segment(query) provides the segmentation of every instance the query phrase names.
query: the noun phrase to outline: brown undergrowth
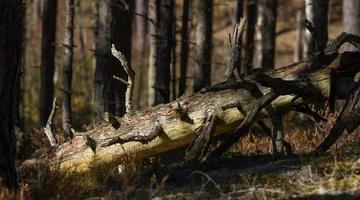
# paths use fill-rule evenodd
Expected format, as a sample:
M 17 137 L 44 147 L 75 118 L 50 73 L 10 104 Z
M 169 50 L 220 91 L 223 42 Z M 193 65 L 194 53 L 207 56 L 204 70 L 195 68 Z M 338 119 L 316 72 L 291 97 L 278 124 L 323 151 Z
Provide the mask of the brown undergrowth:
M 313 150 L 324 139 L 334 123 L 339 113 L 331 113 L 325 110 L 322 115 L 326 117 L 327 122 L 321 123 L 309 128 L 286 129 L 285 139 L 292 144 L 294 152 L 299 158 L 294 164 L 293 161 L 273 162 L 268 155 L 271 151 L 271 139 L 259 134 L 251 133 L 246 136 L 237 144 L 233 147 L 227 157 L 228 161 L 210 167 L 210 169 L 193 170 L 174 182 L 168 180 L 168 169 L 174 157 L 181 155 L 169 156 L 165 159 L 154 158 L 142 161 L 136 161 L 135 154 L 112 162 L 106 165 L 94 166 L 89 174 L 60 173 L 48 170 L 40 166 L 34 171 L 28 171 L 26 176 L 20 176 L 20 187 L 18 192 L 12 192 L 0 187 L 0 199 L 81 199 L 90 197 L 100 199 L 149 199 L 157 197 L 161 199 L 191 199 L 195 197 L 201 199 L 256 199 L 301 197 L 299 196 L 326 194 L 360 194 L 360 165 L 358 161 L 360 154 L 360 131 L 358 130 L 351 134 L 344 134 L 325 156 L 304 159 L 300 157 Z M 36 148 L 48 146 L 47 141 L 40 140 L 41 131 L 34 131 L 31 144 Z M 234 155 L 243 155 L 240 160 Z M 293 121 L 292 116 L 288 115 L 289 121 Z M 176 158 L 174 162 L 180 162 Z

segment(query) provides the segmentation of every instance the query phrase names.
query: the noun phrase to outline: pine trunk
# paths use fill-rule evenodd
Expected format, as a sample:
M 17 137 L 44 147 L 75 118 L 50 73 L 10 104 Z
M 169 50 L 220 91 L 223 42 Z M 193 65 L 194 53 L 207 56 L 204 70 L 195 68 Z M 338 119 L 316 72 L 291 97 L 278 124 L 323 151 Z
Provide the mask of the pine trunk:
M 244 49 L 245 47 L 244 56 L 245 62 L 242 63 L 241 72 L 243 74 L 247 75 L 252 70 L 253 66 L 254 46 L 255 26 L 257 16 L 256 7 L 257 9 L 256 1 L 254 0 L 246 0 L 245 7 L 246 5 L 246 13 L 247 23 L 245 36 L 245 40 Z
M 43 4 L 42 27 L 42 33 L 41 56 L 41 77 L 40 95 L 39 99 L 40 103 L 40 125 L 45 126 L 52 108 L 52 106 L 54 95 L 54 79 L 55 65 L 56 29 L 57 4 L 57 0 L 44 0 Z
M 189 51 L 189 16 L 190 4 L 190 0 L 183 0 L 182 21 L 181 36 L 180 65 L 180 70 L 179 89 L 178 95 L 179 97 L 183 95 L 184 94 L 186 90 L 187 74 L 188 61 Z
M 277 0 L 260 0 L 258 3 L 258 13 L 257 24 L 258 28 L 257 35 L 257 48 L 256 60 L 257 68 L 265 68 L 270 69 L 274 68 L 275 54 L 275 47 L 276 43 L 275 41 L 276 37 L 275 32 L 276 34 L 277 7 Z
M 360 36 L 360 1 L 358 0 L 343 0 L 343 28 L 345 32 L 353 34 Z M 345 50 L 351 51 L 355 51 L 358 49 L 353 46 L 349 44 L 345 44 Z
M 195 38 L 196 36 L 196 62 L 193 75 L 194 82 L 193 85 L 193 91 L 196 92 L 210 85 L 211 83 L 211 56 L 212 50 L 211 52 L 212 44 L 212 24 L 213 0 L 209 0 L 205 1 L 201 0 L 194 0 L 194 4 L 195 14 L 197 20 Z
M 39 163 L 43 163 L 56 170 L 60 168 L 66 172 L 70 169 L 79 172 L 87 172 L 98 165 L 105 165 L 106 163 L 121 164 L 122 158 L 130 153 L 138 159 L 161 155 L 171 150 L 188 145 L 198 134 L 199 128 L 203 125 L 209 108 L 219 108 L 219 119 L 215 125 L 214 134 L 217 138 L 225 138 L 226 134 L 234 130 L 245 118 L 248 113 L 259 103 L 248 90 L 236 88 L 221 89 L 224 83 L 212 86 L 219 90 L 207 90 L 196 93 L 190 96 L 181 98 L 173 102 L 153 107 L 146 111 L 128 115 L 122 118 L 117 118 L 112 121 L 104 122 L 85 133 L 78 133 L 77 137 L 55 149 L 46 152 L 47 156 L 41 153 L 33 159 L 25 162 L 22 166 L 38 166 Z M 318 59 L 309 60 L 265 72 L 269 77 L 283 79 L 294 83 L 305 80 L 301 77 L 305 77 L 310 86 L 300 90 L 306 95 L 301 98 L 297 98 L 292 94 L 296 89 L 278 87 L 274 90 L 287 90 L 291 91 L 278 97 L 270 104 L 277 110 L 278 114 L 284 114 L 290 111 L 293 104 L 316 103 L 322 103 L 328 100 L 330 93 L 335 94 L 337 99 L 347 97 L 354 84 L 353 80 L 356 73 L 360 72 L 360 58 L 359 53 L 348 52 L 341 54 L 332 54 L 321 59 L 320 64 Z M 255 121 L 270 117 L 265 110 L 261 110 L 256 117 Z M 270 89 L 266 87 L 258 87 L 262 92 L 268 96 Z M 335 71 L 337 78 L 332 84 L 332 75 Z M 249 75 L 245 80 L 251 80 L 253 76 Z
M 14 107 L 19 105 L 14 105 L 15 101 L 14 97 L 16 90 L 16 84 L 19 71 L 21 65 L 23 46 L 23 2 L 20 0 L 14 0 L 10 1 L 0 1 L 0 7 L 1 11 L 0 16 L 0 92 L 2 96 L 0 100 L 0 176 L 2 183 L 9 187 L 17 187 L 17 179 L 15 167 L 15 152 L 14 129 L 15 123 L 13 119 L 14 117 Z
M 304 50 L 303 56 L 309 58 L 315 54 L 317 52 L 321 52 L 327 46 L 328 38 L 328 14 L 329 0 L 305 0 L 305 17 L 312 23 L 315 28 L 316 34 L 319 45 L 320 46 L 316 47 L 314 38 L 313 37 L 307 29 L 305 32 L 305 38 L 303 52 Z
M 149 81 L 149 105 L 154 106 L 163 103 L 169 102 L 170 98 L 170 76 L 171 54 L 172 50 L 173 30 L 174 13 L 173 15 L 174 4 L 174 0 L 164 0 L 158 1 L 150 1 L 150 14 L 152 21 L 151 23 L 156 23 L 150 25 L 150 35 L 151 39 L 150 44 L 150 52 Z
M 74 0 L 65 0 L 66 7 L 66 11 L 65 34 L 64 44 L 65 48 L 65 59 L 63 69 L 63 92 L 62 115 L 62 124 L 66 137 L 70 138 L 71 136 L 72 113 L 71 99 L 72 81 L 72 69 L 73 55 L 73 51 L 74 19 Z

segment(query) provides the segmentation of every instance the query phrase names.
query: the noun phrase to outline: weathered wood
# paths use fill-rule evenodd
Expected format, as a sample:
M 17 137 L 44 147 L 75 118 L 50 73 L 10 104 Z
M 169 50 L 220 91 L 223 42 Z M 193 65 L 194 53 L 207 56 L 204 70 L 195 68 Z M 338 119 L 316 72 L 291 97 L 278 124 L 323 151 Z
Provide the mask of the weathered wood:
M 24 161 L 23 167 L 44 161 L 50 166 L 65 170 L 71 168 L 76 171 L 81 172 L 88 171 L 92 166 L 118 160 L 128 153 L 132 152 L 139 158 L 145 158 L 158 155 L 173 149 L 187 145 L 194 139 L 196 131 L 200 128 L 203 123 L 206 111 L 211 106 L 224 109 L 219 112 L 214 135 L 221 135 L 233 130 L 242 122 L 245 117 L 234 105 L 239 105 L 246 112 L 253 108 L 256 101 L 248 91 L 243 89 L 222 89 L 218 86 L 225 85 L 221 83 L 211 88 L 220 88 L 216 90 L 204 90 L 187 97 L 182 97 L 171 103 L 159 105 L 144 112 L 135 112 L 118 119 L 120 127 L 116 128 L 105 122 L 88 131 L 86 136 L 77 136 L 72 140 L 45 154 L 41 154 L 30 160 Z M 288 66 L 266 72 L 267 75 L 273 78 L 281 78 L 285 80 L 308 80 L 313 88 L 321 93 L 321 98 L 315 95 L 308 95 L 307 98 L 298 98 L 294 101 L 295 95 L 283 95 L 278 97 L 272 102 L 272 106 L 281 114 L 288 112 L 293 104 L 309 103 L 327 100 L 330 94 L 330 90 L 334 90 L 336 97 L 342 98 L 347 96 L 354 83 L 353 79 L 356 73 L 360 71 L 360 53 L 355 52 L 351 53 L 346 53 L 340 54 L 333 54 L 325 56 L 320 59 L 315 58 L 311 60 L 293 64 Z M 142 141 L 123 141 L 127 138 L 138 138 L 151 137 L 151 140 L 146 143 Z M 335 88 L 331 88 L 331 73 L 333 69 L 337 74 L 337 78 Z M 259 120 L 269 116 L 263 108 L 255 120 Z M 114 138 L 121 142 L 111 145 L 99 145 Z M 270 89 L 262 86 L 258 86 L 263 94 L 268 93 Z M 160 124 L 161 130 L 154 138 L 153 131 Z M 192 120 L 183 120 L 185 115 Z M 179 104 L 181 110 L 183 114 L 179 114 Z M 261 85 L 267 85 L 265 80 Z M 315 91 L 307 91 L 311 94 Z M 279 89 L 284 86 L 279 85 Z

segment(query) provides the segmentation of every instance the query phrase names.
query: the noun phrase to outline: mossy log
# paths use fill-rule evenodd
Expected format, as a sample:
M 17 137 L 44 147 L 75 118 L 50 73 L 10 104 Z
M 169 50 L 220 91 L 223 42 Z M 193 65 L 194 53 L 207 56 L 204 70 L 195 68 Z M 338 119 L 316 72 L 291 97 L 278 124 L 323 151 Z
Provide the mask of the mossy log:
M 26 167 L 41 163 L 53 168 L 64 170 L 70 169 L 79 172 L 87 172 L 92 166 L 100 165 L 120 159 L 130 152 L 135 153 L 137 158 L 147 158 L 159 155 L 174 149 L 188 145 L 194 138 L 197 130 L 203 122 L 207 108 L 214 106 L 220 108 L 226 108 L 230 105 L 240 103 L 242 108 L 245 112 L 249 111 L 255 102 L 253 96 L 245 89 L 228 89 L 216 91 L 207 89 L 189 96 L 184 96 L 172 102 L 154 107 L 144 112 L 129 113 L 121 118 L 116 118 L 118 123 L 115 127 L 110 121 L 101 123 L 92 129 L 59 146 L 37 154 L 31 159 L 25 161 L 22 166 Z M 328 100 L 332 96 L 339 98 L 345 98 L 354 83 L 354 75 L 360 71 L 360 53 L 345 53 L 340 54 L 336 53 L 320 58 L 316 58 L 265 72 L 270 77 L 288 80 L 306 80 L 314 86 L 314 90 L 318 90 L 321 94 L 321 99 L 317 96 L 296 99 L 297 103 L 315 103 Z M 220 136 L 235 129 L 244 118 L 243 114 L 236 108 L 220 109 L 214 135 Z M 294 95 L 282 95 L 272 102 L 272 106 L 281 113 L 289 112 L 294 99 Z M 263 110 L 257 117 L 258 120 L 268 117 L 267 112 Z M 260 87 L 263 93 L 269 92 L 270 88 Z M 154 135 L 154 130 L 161 131 Z

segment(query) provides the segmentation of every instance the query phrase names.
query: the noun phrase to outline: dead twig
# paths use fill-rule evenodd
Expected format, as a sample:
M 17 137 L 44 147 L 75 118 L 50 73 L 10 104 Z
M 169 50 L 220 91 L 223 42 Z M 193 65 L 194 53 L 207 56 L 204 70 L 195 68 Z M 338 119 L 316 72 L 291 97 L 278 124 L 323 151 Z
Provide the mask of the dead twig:
M 241 41 L 243 32 L 245 28 L 246 22 L 246 18 L 243 18 L 239 23 L 235 25 L 234 31 L 232 35 L 229 35 L 229 45 L 231 49 L 232 53 L 230 54 L 232 55 L 231 60 L 227 67 L 225 74 L 224 80 L 227 81 L 234 76 L 236 79 L 240 79 L 240 72 L 241 52 Z
M 114 76 L 115 79 L 119 80 L 127 85 L 126 95 L 125 98 L 126 98 L 125 101 L 126 113 L 128 113 L 132 112 L 132 99 L 134 87 L 134 81 L 135 73 L 128 64 L 128 63 L 125 57 L 120 51 L 116 50 L 115 46 L 116 45 L 112 44 L 111 52 L 113 56 L 119 60 L 124 69 L 128 76 L 128 80 L 126 81 L 122 79 L 119 77 Z
M 46 125 L 43 129 L 45 133 L 49 140 L 51 146 L 54 147 L 58 146 L 58 143 L 53 133 L 52 128 L 53 121 L 56 113 L 57 107 L 56 102 L 56 98 L 54 98 L 52 108 L 52 110 L 50 114 Z

